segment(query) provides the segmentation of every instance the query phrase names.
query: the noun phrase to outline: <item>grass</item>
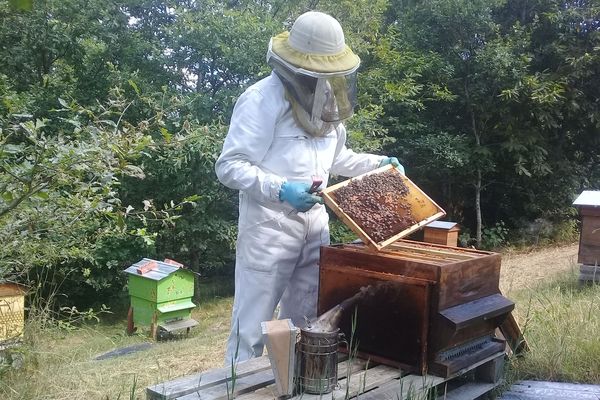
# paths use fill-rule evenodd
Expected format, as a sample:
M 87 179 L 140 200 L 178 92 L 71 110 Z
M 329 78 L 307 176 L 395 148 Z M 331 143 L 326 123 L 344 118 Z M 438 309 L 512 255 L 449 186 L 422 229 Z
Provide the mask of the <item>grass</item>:
M 207 295 L 192 315 L 201 325 L 193 328 L 188 339 L 156 343 L 149 349 L 117 358 L 95 361 L 95 356 L 114 349 L 149 341 L 144 330 L 134 337 L 125 335 L 125 315 L 110 322 L 84 326 L 76 330 L 60 328 L 39 329 L 34 321 L 29 321 L 26 330 L 26 344 L 19 349 L 25 357 L 25 368 L 0 375 L 0 399 L 12 400 L 49 399 L 145 399 L 145 387 L 161 382 L 218 367 L 223 367 L 225 347 L 229 329 L 232 301 L 231 297 L 209 300 Z M 512 358 L 509 363 L 508 375 L 510 379 L 541 379 L 600 384 L 600 312 L 600 285 L 579 288 L 577 281 L 577 268 L 573 261 L 558 262 L 558 256 L 551 249 L 542 251 L 551 255 L 551 260 L 537 260 L 535 265 L 528 263 L 531 258 L 540 256 L 541 252 L 512 257 L 503 257 L 503 272 L 512 272 L 502 278 L 503 293 L 517 303 L 516 316 L 525 333 L 531 351 L 524 358 Z M 536 276 L 527 281 L 526 276 Z
M 145 399 L 145 387 L 165 381 L 223 365 L 225 344 L 228 334 L 231 305 L 231 298 L 206 301 L 193 312 L 193 317 L 201 324 L 191 330 L 188 339 L 156 343 L 150 349 L 120 357 L 98 361 L 94 360 L 96 356 L 114 349 L 149 341 L 144 330 L 137 335 L 129 336 L 125 335 L 126 319 L 110 325 L 85 326 L 74 331 L 55 328 L 41 330 L 37 329 L 34 322 L 29 323 L 26 329 L 26 345 L 21 348 L 26 361 L 24 369 L 5 374 L 0 382 L 0 398 L 5 400 L 28 399 Z
M 591 285 L 579 288 L 577 271 L 574 267 L 572 272 L 563 273 L 534 287 L 519 290 L 509 296 L 517 304 L 516 314 L 531 350 L 525 357 L 512 358 L 509 367 L 509 378 L 560 381 L 600 384 L 600 311 L 600 285 Z

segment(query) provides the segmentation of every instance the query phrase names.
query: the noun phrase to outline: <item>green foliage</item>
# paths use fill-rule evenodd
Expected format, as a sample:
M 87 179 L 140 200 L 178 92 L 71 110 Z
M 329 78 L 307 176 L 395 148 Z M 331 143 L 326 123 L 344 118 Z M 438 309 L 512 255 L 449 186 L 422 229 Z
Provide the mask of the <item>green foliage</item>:
M 213 274 L 232 264 L 232 258 L 236 235 L 235 194 L 221 185 L 215 176 L 214 164 L 219 154 L 225 131 L 222 125 L 203 126 L 186 120 L 182 124 L 179 132 L 173 135 L 165 129 L 161 131 L 164 140 L 142 158 L 146 177 L 142 180 L 129 180 L 122 191 L 129 204 L 140 204 L 150 193 L 153 204 L 167 204 L 172 201 L 188 203 L 178 212 L 178 219 L 166 225 L 162 219 L 147 222 L 148 232 L 153 232 L 156 236 L 156 250 L 159 255 L 175 259 L 204 274 Z
M 120 271 L 143 256 L 174 258 L 207 276 L 227 272 L 233 263 L 236 228 L 236 194 L 218 184 L 213 169 L 236 97 L 244 88 L 271 72 L 264 61 L 269 37 L 289 27 L 297 15 L 315 7 L 340 19 L 348 42 L 361 58 L 358 105 L 355 116 L 347 123 L 350 148 L 400 157 L 410 177 L 448 212 L 448 218 L 463 225 L 465 243 L 493 248 L 508 241 L 521 244 L 524 236 L 541 242 L 571 238 L 577 233 L 571 206 L 575 193 L 600 186 L 600 109 L 597 105 L 600 65 L 599 4 L 587 1 L 460 0 L 254 1 L 125 0 L 111 3 L 84 0 L 0 1 L 0 157 L 0 279 L 22 279 L 49 295 L 61 287 L 61 301 L 85 304 L 93 299 L 123 294 L 124 278 Z M 332 222 L 333 241 L 349 241 L 353 235 L 338 222 Z
M 503 221 L 500 221 L 495 224 L 496 225 L 491 227 L 487 227 L 483 229 L 482 242 L 482 248 L 491 250 L 498 249 L 502 246 L 506 244 L 507 237 L 509 232 L 505 225 Z
M 338 219 L 331 219 L 329 224 L 331 243 L 335 244 L 340 243 L 348 243 L 353 241 L 358 238 L 356 234 L 352 231 Z
M 95 242 L 115 229 L 123 226 L 123 213 L 119 213 L 121 205 L 117 192 L 120 175 L 143 175 L 141 169 L 132 163 L 143 149 L 152 143 L 145 129 L 125 124 L 121 119 L 127 103 L 117 91 L 108 105 L 97 110 L 88 109 L 73 105 L 55 112 L 53 119 L 33 119 L 30 115 L 10 113 L 0 116 L 1 129 L 0 134 L 0 185 L 3 194 L 0 200 L 0 217 L 4 225 L 0 233 L 4 245 L 0 251 L 2 276 L 24 274 L 32 267 L 53 265 L 75 259 L 88 261 L 92 258 L 89 251 Z
M 391 2 L 396 6 L 388 11 L 388 18 L 393 22 L 379 41 L 372 68 L 367 71 L 364 99 L 383 105 L 384 115 L 380 120 L 396 140 L 391 151 L 401 156 L 411 177 L 424 186 L 432 196 L 449 209 L 449 216 L 474 229 L 477 211 L 474 194 L 481 196 L 481 221 L 513 221 L 516 214 L 533 221 L 548 210 L 569 207 L 573 195 L 583 187 L 597 186 L 597 153 L 600 138 L 589 124 L 596 119 L 597 108 L 588 87 L 583 87 L 597 71 L 589 68 L 597 59 L 598 34 L 593 15 L 598 15 L 598 6 L 593 3 L 570 2 L 567 8 L 552 2 L 435 0 L 427 2 Z M 586 121 L 577 123 L 567 115 L 578 115 Z M 583 164 L 566 160 L 567 152 L 571 159 L 586 160 Z

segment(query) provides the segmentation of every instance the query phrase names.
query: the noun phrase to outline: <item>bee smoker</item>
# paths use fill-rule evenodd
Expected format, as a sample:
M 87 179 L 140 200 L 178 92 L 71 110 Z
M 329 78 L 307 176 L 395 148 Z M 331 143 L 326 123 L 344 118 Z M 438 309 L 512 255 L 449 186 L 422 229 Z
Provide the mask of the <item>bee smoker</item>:
M 347 343 L 338 326 L 344 312 L 368 294 L 369 287 L 362 288 L 358 293 L 332 308 L 311 322 L 307 321 L 307 327 L 300 329 L 300 338 L 297 344 L 297 358 L 299 365 L 298 379 L 299 389 L 303 392 L 313 394 L 324 394 L 333 391 L 337 384 L 337 352 L 339 344 L 343 343 L 348 347 Z
M 312 394 L 324 394 L 333 391 L 337 384 L 337 366 L 338 362 L 337 355 L 338 345 L 345 342 L 343 335 L 338 328 L 331 332 L 314 331 L 309 328 L 300 329 L 300 339 L 297 345 L 297 356 L 299 364 L 298 384 L 301 392 Z

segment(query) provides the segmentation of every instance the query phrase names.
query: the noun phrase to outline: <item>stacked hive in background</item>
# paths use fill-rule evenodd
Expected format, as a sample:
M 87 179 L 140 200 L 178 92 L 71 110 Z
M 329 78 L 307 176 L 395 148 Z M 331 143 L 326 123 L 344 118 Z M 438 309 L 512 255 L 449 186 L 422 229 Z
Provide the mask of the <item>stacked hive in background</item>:
M 573 204 L 578 208 L 580 213 L 582 222 L 579 246 L 578 261 L 580 265 L 580 283 L 591 282 L 600 282 L 600 191 L 583 191 Z

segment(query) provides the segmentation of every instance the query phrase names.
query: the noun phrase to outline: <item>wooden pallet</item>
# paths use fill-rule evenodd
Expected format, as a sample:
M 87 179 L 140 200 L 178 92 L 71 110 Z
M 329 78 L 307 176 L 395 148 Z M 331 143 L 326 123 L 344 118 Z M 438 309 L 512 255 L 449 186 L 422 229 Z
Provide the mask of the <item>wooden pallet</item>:
M 501 382 L 505 353 L 500 352 L 470 366 L 447 378 L 428 375 L 423 376 L 404 373 L 398 369 L 383 365 L 377 365 L 363 359 L 345 360 L 338 364 L 338 388 L 331 393 L 323 395 L 300 394 L 290 399 L 304 400 L 361 399 L 365 400 L 382 399 L 402 400 L 407 399 L 431 399 L 435 398 L 469 400 L 473 400 L 497 387 Z M 264 400 L 277 398 L 273 374 L 267 355 L 241 363 L 236 366 L 235 383 L 231 378 L 231 367 L 217 369 L 180 378 L 146 388 L 147 400 L 177 399 L 182 400 L 218 400 L 235 398 L 241 400 Z
M 534 381 L 519 381 L 512 385 L 498 400 L 595 400 L 600 399 L 600 385 L 578 384 L 558 382 Z

